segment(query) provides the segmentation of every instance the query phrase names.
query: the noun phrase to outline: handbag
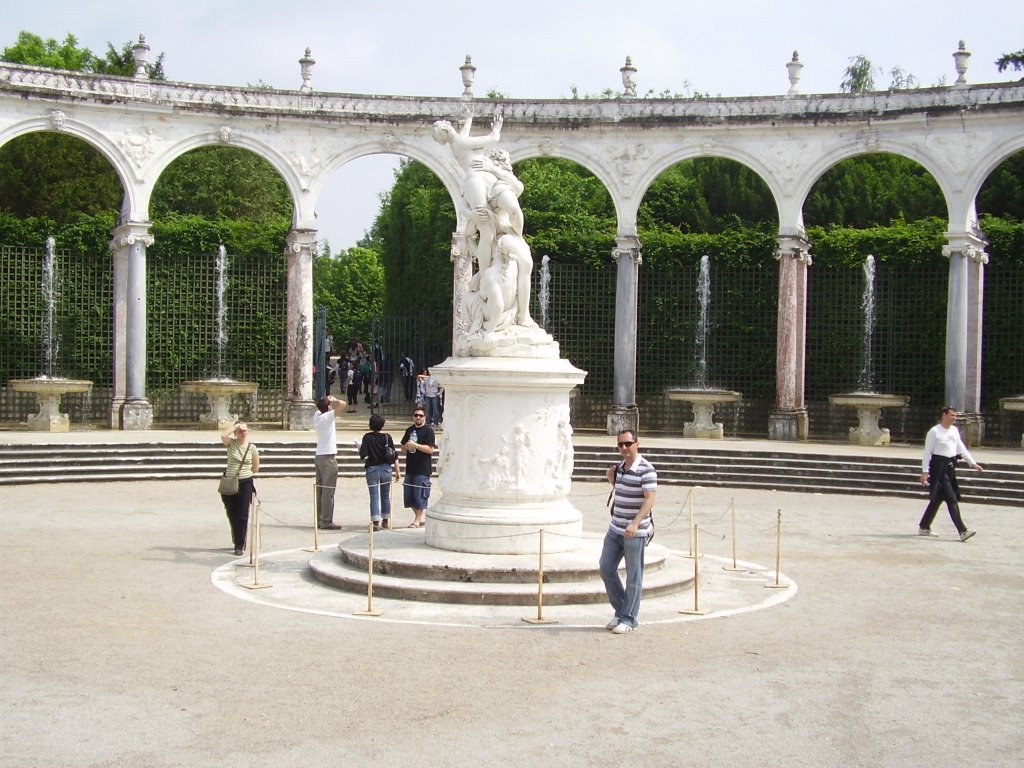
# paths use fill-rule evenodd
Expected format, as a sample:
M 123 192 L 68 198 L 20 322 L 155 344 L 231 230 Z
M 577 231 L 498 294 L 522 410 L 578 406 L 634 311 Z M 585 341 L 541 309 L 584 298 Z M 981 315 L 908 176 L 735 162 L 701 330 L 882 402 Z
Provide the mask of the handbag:
M 219 480 L 218 491 L 222 496 L 229 496 L 238 494 L 239 490 L 239 473 L 251 446 L 247 445 L 246 451 L 244 453 L 239 465 L 239 471 L 230 476 L 226 468 L 222 476 Z
M 219 479 L 218 491 L 222 496 L 237 495 L 239 488 L 239 480 L 238 475 L 228 475 L 225 470 L 225 474 Z
M 385 446 L 384 453 L 385 458 L 388 464 L 394 464 L 398 459 L 398 453 L 389 434 L 387 440 L 387 445 Z

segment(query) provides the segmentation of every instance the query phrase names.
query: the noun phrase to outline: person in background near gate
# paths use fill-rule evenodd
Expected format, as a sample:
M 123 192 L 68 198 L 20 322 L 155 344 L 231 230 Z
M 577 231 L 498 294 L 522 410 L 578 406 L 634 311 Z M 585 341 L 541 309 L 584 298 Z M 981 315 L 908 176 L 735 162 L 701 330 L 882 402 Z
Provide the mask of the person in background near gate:
M 371 391 L 374 380 L 372 362 L 370 356 L 363 356 L 360 361 L 359 366 L 359 372 L 363 388 L 364 400 L 367 404 L 371 403 Z
M 222 442 L 226 449 L 227 459 L 226 474 L 239 476 L 238 493 L 231 495 L 221 495 L 230 526 L 235 556 L 241 556 L 245 550 L 250 508 L 255 491 L 254 478 L 259 468 L 259 450 L 257 446 L 249 442 L 249 428 L 245 421 L 237 421 L 231 429 L 221 435 Z
M 406 453 L 406 468 L 404 486 L 404 507 L 413 509 L 414 519 L 408 527 L 419 528 L 425 526 L 425 513 L 429 500 L 432 466 L 431 459 L 436 447 L 434 431 L 425 423 L 426 414 L 423 408 L 418 407 L 413 410 L 413 424 L 405 430 L 401 444 Z
M 365 350 L 361 341 L 353 338 L 349 340 L 346 351 L 349 360 L 357 360 L 365 355 Z
M 337 377 L 339 368 L 339 362 L 329 357 L 326 359 L 328 360 L 326 370 L 326 393 L 330 394 L 332 388 Z
M 393 368 L 393 362 L 390 354 L 386 352 L 380 344 L 374 345 L 374 355 L 377 365 L 379 379 L 378 388 L 381 404 L 390 402 L 391 389 L 394 371 Z
M 319 529 L 336 530 L 341 528 L 333 520 L 338 473 L 335 412 L 333 406 L 341 402 L 329 394 L 317 400 L 317 411 L 313 418 L 317 439 L 315 462 L 317 523 Z
M 370 432 L 365 433 L 359 447 L 359 456 L 365 460 L 365 474 L 370 500 L 370 516 L 374 531 L 390 528 L 391 507 L 390 500 L 390 491 L 392 478 L 396 481 L 402 479 L 396 450 L 393 458 L 388 458 L 389 449 L 394 452 L 394 444 L 390 434 L 380 432 L 385 423 L 384 416 L 374 413 L 369 419 Z
M 609 497 L 611 520 L 604 541 L 599 563 L 599 568 L 614 615 L 605 628 L 616 634 L 626 634 L 638 626 L 637 617 L 642 595 L 645 547 L 653 533 L 652 511 L 655 503 L 657 487 L 657 474 L 652 464 L 639 454 L 639 441 L 634 431 L 624 430 L 617 435 L 617 446 L 623 461 L 608 468 L 606 476 L 613 489 Z M 618 566 L 625 559 L 626 580 L 625 587 L 618 574 Z
M 359 386 L 359 373 L 353 360 L 348 363 L 348 369 L 344 383 L 347 401 L 347 413 L 355 413 L 357 409 Z
M 423 401 L 426 409 L 428 426 L 436 427 L 441 425 L 441 398 L 442 388 L 437 380 L 430 374 L 429 369 L 425 369 L 421 374 L 422 382 Z
M 919 524 L 919 536 L 935 536 L 930 527 L 940 504 L 945 501 L 951 519 L 957 530 L 961 541 L 966 541 L 975 535 L 975 531 L 968 530 L 961 517 L 958 503 L 960 492 L 955 473 L 956 462 L 962 457 L 976 471 L 982 471 L 983 467 L 975 461 L 961 438 L 954 423 L 958 414 L 954 408 L 947 406 L 941 410 L 940 422 L 928 431 L 925 442 L 920 483 L 929 486 L 929 502 Z
M 406 403 L 414 399 L 416 392 L 416 371 L 413 359 L 406 353 L 401 359 L 399 367 L 403 384 L 403 392 Z

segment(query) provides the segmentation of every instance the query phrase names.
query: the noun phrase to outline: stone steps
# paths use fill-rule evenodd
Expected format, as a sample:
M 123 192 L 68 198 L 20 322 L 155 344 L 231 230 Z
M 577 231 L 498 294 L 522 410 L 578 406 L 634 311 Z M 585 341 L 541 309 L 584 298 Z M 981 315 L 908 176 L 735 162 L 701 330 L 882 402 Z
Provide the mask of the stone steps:
M 527 606 L 536 604 L 538 595 L 538 555 L 513 555 L 475 554 L 432 549 L 425 546 L 423 532 L 396 530 L 374 533 L 373 594 L 378 597 L 455 604 Z M 597 568 L 602 542 L 600 537 L 584 536 L 582 546 L 573 552 L 544 554 L 544 605 L 576 605 L 605 603 L 607 596 Z M 309 558 L 310 575 L 319 582 L 344 591 L 363 594 L 367 591 L 369 534 L 347 539 L 336 547 L 315 554 Z M 693 583 L 694 561 L 652 542 L 645 553 L 644 596 L 651 597 L 672 594 L 688 589 Z
M 649 448 L 643 453 L 658 467 L 659 481 L 665 484 L 788 490 L 809 493 L 834 493 L 922 497 L 923 491 L 918 483 L 919 465 L 916 460 L 900 456 L 809 453 L 804 451 L 691 448 Z M 221 445 L 198 443 L 98 443 L 66 445 L 0 444 L 0 485 L 30 483 L 120 481 L 217 478 L 224 469 L 224 454 Z M 975 503 L 1024 506 L 1024 465 L 987 462 L 985 473 L 959 472 L 964 501 Z M 313 477 L 314 442 L 260 442 L 262 461 L 260 474 L 265 477 Z M 576 447 L 573 479 L 581 481 L 603 481 L 607 467 L 619 458 L 613 449 L 584 445 Z M 339 474 L 344 477 L 362 477 L 363 466 L 353 445 L 339 446 Z

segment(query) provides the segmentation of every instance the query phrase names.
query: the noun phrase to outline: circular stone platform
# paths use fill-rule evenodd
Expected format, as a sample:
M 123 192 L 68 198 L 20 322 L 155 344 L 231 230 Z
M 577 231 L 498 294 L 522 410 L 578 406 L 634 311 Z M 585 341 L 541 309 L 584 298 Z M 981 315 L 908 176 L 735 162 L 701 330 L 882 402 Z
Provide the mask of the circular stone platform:
M 314 578 L 311 562 L 322 572 L 341 570 L 342 548 L 358 555 L 366 535 L 358 535 L 316 552 L 299 549 L 261 554 L 258 582 L 261 589 L 252 589 L 256 577 L 248 556 L 223 565 L 212 573 L 211 580 L 216 587 L 233 596 L 260 605 L 338 618 L 457 627 L 530 627 L 538 615 L 535 564 L 532 585 L 527 574 L 520 585 L 533 599 L 523 604 L 488 604 L 481 602 L 437 602 L 384 596 L 380 591 L 383 580 L 397 577 L 374 573 L 372 607 L 382 615 L 365 616 L 370 603 L 365 589 L 365 570 L 360 593 L 329 587 Z M 667 594 L 656 594 L 652 582 L 658 577 L 655 571 L 645 580 L 645 590 L 639 618 L 641 624 L 663 624 L 732 616 L 777 605 L 797 595 L 797 584 L 781 573 L 776 587 L 776 571 L 756 563 L 737 561 L 738 571 L 723 570 L 731 561 L 705 554 L 699 558 L 699 614 L 680 613 L 694 609 L 692 582 Z M 602 590 L 600 602 L 556 604 L 549 600 L 560 583 L 552 581 L 544 585 L 543 619 L 553 626 L 593 629 L 603 627 L 611 615 Z M 419 546 L 423 531 L 400 529 L 386 533 L 393 554 Z M 692 580 L 694 561 L 683 552 L 664 548 L 662 573 L 673 570 L 677 561 Z M 494 583 L 465 583 L 464 589 L 481 589 L 481 593 L 496 592 Z M 587 564 L 582 553 L 578 563 L 581 570 L 592 569 L 597 557 Z M 376 535 L 375 556 L 384 549 L 385 537 Z M 441 558 L 453 553 L 440 551 Z M 399 540 L 408 536 L 408 544 Z

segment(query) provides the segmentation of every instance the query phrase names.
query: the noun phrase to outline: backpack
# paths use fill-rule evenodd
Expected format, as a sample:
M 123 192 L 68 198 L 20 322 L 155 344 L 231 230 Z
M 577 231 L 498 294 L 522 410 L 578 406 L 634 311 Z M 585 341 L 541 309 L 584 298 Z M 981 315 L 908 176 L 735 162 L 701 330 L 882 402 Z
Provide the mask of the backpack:
M 362 382 L 362 375 L 359 369 L 355 368 L 353 371 L 353 376 L 352 381 L 355 386 L 359 386 Z

